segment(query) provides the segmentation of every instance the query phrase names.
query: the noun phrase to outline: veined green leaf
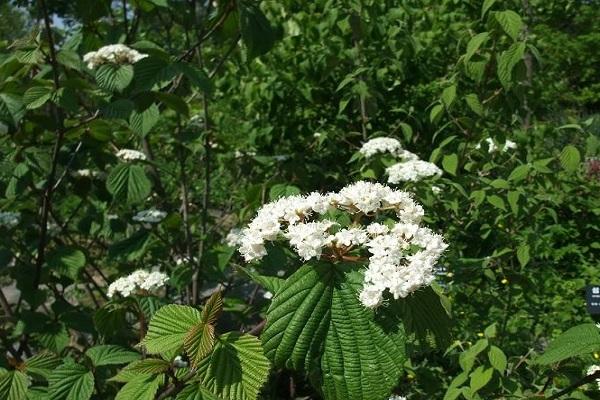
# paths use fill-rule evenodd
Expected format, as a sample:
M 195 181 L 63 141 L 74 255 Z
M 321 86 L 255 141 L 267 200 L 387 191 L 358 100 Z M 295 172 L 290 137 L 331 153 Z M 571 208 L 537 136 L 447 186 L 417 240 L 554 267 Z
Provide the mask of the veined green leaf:
M 511 10 L 504 10 L 506 11 L 494 12 L 493 15 L 504 31 L 504 32 L 514 40 L 516 40 L 519 34 L 523 27 L 523 23 L 521 17 L 515 12 Z
M 586 354 L 600 350 L 600 330 L 593 324 L 583 324 L 574 327 L 568 330 L 552 341 L 544 353 L 535 360 L 535 363 L 544 365 L 556 363 L 566 359 Z
M 114 197 L 116 201 L 121 201 L 130 204 L 138 203 L 144 200 L 150 195 L 152 185 L 143 168 L 139 165 L 125 164 L 119 164 L 110 172 L 106 182 L 107 189 Z
M 49 400 L 85 400 L 90 399 L 94 389 L 94 378 L 92 373 L 84 366 L 72 362 L 68 362 L 60 366 L 53 371 L 49 377 L 48 382 L 49 383 L 48 396 Z
M 516 65 L 523 59 L 525 48 L 525 43 L 521 42 L 513 43 L 510 48 L 500 54 L 498 61 L 497 74 L 502 85 L 505 89 L 509 89 L 512 85 L 512 72 Z
M 4 373 L 0 375 L 0 398 L 7 400 L 24 400 L 26 396 L 28 384 L 28 379 L 26 375 L 19 371 L 10 371 Z
M 184 339 L 192 327 L 202 321 L 200 311 L 192 307 L 172 304 L 165 306 L 158 310 L 150 322 L 147 334 L 142 343 L 146 348 L 149 353 L 154 354 L 176 351 L 183 347 Z
M 164 380 L 164 376 L 161 375 L 156 377 L 152 376 L 140 376 L 131 380 L 124 385 L 116 395 L 115 400 L 154 400 L 157 390 Z
M 137 360 L 140 358 L 140 354 L 117 345 L 99 345 L 89 348 L 85 353 L 96 367 L 106 365 L 112 365 L 129 363 L 129 362 Z
M 96 71 L 96 81 L 99 87 L 112 92 L 116 91 L 121 92 L 129 85 L 132 80 L 134 75 L 133 68 L 131 65 L 104 64 L 98 67 Z
M 579 152 L 577 148 L 571 145 L 566 145 L 563 149 L 560 155 L 560 162 L 562 167 L 567 171 L 572 172 L 577 170 L 581 161 L 581 157 Z

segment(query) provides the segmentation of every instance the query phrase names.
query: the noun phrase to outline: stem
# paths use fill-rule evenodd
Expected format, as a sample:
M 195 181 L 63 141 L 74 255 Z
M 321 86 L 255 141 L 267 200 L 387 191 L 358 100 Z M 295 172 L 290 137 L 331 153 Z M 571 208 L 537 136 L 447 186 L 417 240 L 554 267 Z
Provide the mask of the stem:
M 37 250 L 37 255 L 35 263 L 35 273 L 32 282 L 34 290 L 38 287 L 41 277 L 41 273 L 42 267 L 45 261 L 45 253 L 47 242 L 47 224 L 50 211 L 52 204 L 52 197 L 54 190 L 54 183 L 56 176 L 59 152 L 64 138 L 63 116 L 61 110 L 52 102 L 52 109 L 56 125 L 56 139 L 53 150 L 51 168 L 47 178 L 46 187 L 43 193 L 42 199 L 40 229 L 40 237 Z M 39 0 L 39 5 L 42 11 L 49 48 L 50 56 L 50 62 L 52 67 L 54 86 L 55 91 L 60 88 L 59 75 L 59 70 L 54 45 L 54 41 L 49 14 L 45 0 Z
M 578 381 L 575 382 L 566 388 L 555 394 L 547 398 L 547 400 L 553 400 L 563 396 L 571 392 L 579 387 L 592 382 L 597 379 L 600 379 L 600 371 L 593 373 L 584 377 Z

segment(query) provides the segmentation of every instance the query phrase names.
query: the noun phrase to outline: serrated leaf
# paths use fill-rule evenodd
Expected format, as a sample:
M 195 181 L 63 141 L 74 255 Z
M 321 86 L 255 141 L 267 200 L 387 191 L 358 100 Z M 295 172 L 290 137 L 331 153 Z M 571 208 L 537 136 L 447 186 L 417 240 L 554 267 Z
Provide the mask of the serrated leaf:
M 556 363 L 566 359 L 591 353 L 600 350 L 600 330 L 593 324 L 583 324 L 571 328 L 552 341 L 543 354 L 533 361 L 536 363 L 544 365 Z
M 500 197 L 496 195 L 489 195 L 491 196 L 487 196 L 486 200 L 492 205 L 495 207 L 504 211 L 506 211 L 506 208 L 504 200 Z
M 497 1 L 495 0 L 484 0 L 482 7 L 481 18 L 483 19 L 488 11 L 494 4 Z
M 239 23 L 242 40 L 248 50 L 249 59 L 265 54 L 273 47 L 277 38 L 275 30 L 257 5 L 248 1 L 237 1 L 239 16 Z
M 519 182 L 527 177 L 530 169 L 530 166 L 527 164 L 516 166 L 510 174 L 508 178 L 509 181 Z
M 120 382 L 129 382 L 141 377 L 146 378 L 160 374 L 168 370 L 171 365 L 168 361 L 156 358 L 145 358 L 147 359 L 137 360 L 132 362 L 118 372 L 119 373 L 110 379 L 111 381 Z
M 154 377 L 152 376 L 142 376 L 133 379 L 125 384 L 116 395 L 115 400 L 154 400 L 158 389 L 164 380 L 163 376 Z
M 441 97 L 441 99 L 446 108 L 450 108 L 451 106 L 454 102 L 456 98 L 456 95 L 457 87 L 454 83 L 453 85 L 446 87 L 443 91 Z
M 238 269 L 247 275 L 252 280 L 260 285 L 268 291 L 272 293 L 276 293 L 283 284 L 285 280 L 281 278 L 273 276 L 267 276 L 258 274 L 246 268 L 239 267 Z
M 512 85 L 512 73 L 515 66 L 523 59 L 525 48 L 525 43 L 521 42 L 518 42 L 511 45 L 509 49 L 501 53 L 498 59 L 497 75 L 502 85 L 505 89 L 509 89 Z
M 135 79 L 134 85 L 136 92 L 153 90 L 151 89 L 159 90 L 165 87 L 174 79 L 178 72 L 175 66 L 170 63 L 165 59 L 153 56 L 149 56 L 142 59 L 135 63 L 133 67 Z
M 263 353 L 260 341 L 256 337 L 246 334 L 241 334 L 234 331 L 220 336 L 216 342 L 214 350 L 211 355 L 203 360 L 199 367 L 202 385 L 219 397 L 231 400 L 253 400 L 257 399 L 261 389 L 268 377 L 270 368 L 270 363 Z
M 519 34 L 523 27 L 523 23 L 521 17 L 515 12 L 511 10 L 506 10 L 504 11 L 496 12 L 493 14 L 496 20 L 500 25 L 506 34 L 514 40 L 516 40 Z
M 506 370 L 507 364 L 507 357 L 501 349 L 497 347 L 492 345 L 488 353 L 488 357 L 491 365 L 503 375 Z
M 49 255 L 48 262 L 48 266 L 54 270 L 60 275 L 66 276 L 74 280 L 77 279 L 80 270 L 85 266 L 86 260 L 85 254 L 80 250 L 76 248 L 68 246 L 64 246 L 55 250 Z
M 405 359 L 403 334 L 396 324 L 385 333 L 382 327 L 376 322 L 373 311 L 365 308 L 358 300 L 358 293 L 362 280 L 361 274 L 354 265 L 347 265 L 320 263 L 301 267 L 287 280 L 275 295 L 267 313 L 267 323 L 261 337 L 266 355 L 278 366 L 313 372 L 320 365 L 321 377 L 311 377 L 316 384 L 321 385 L 325 399 L 349 399 L 385 398 L 396 384 Z M 369 369 L 361 367 L 369 364 Z
M 14 94 L 8 93 L 0 93 L 0 118 L 6 121 L 9 121 L 15 125 L 18 124 L 25 113 L 25 109 L 24 105 L 22 101 L 22 97 Z
M 530 259 L 530 249 L 529 245 L 525 244 L 518 247 L 516 252 L 517 258 L 521 266 L 522 267 L 526 266 L 528 263 Z
M 476 35 L 471 38 L 467 45 L 464 61 L 469 62 L 472 57 L 477 51 L 481 46 L 483 44 L 488 40 L 489 36 L 489 32 L 483 32 Z
M 48 396 L 48 400 L 86 400 L 90 398 L 94 389 L 94 379 L 93 375 L 86 367 L 72 362 L 68 362 L 60 366 L 53 371 L 49 377 Z
M 476 62 L 467 62 L 463 63 L 465 70 L 466 75 L 478 83 L 482 81 L 486 68 L 488 61 L 478 61 Z
M 206 356 L 210 354 L 214 347 L 215 343 L 215 331 L 213 325 L 204 323 L 198 323 L 189 330 L 183 340 L 184 348 L 190 359 L 191 364 L 193 368 L 197 368 L 199 364 Z
M 3 373 L 0 377 L 0 398 L 7 400 L 24 400 L 26 396 L 28 384 L 28 379 L 26 375 L 19 371 L 11 371 Z
M 442 160 L 442 166 L 444 170 L 453 175 L 456 175 L 457 170 L 458 166 L 458 158 L 457 154 L 451 154 L 449 155 L 445 155 Z
M 581 157 L 579 152 L 577 148 L 571 145 L 566 145 L 563 149 L 560 155 L 560 162 L 562 167 L 567 171 L 572 172 L 576 171 L 579 167 L 581 161 Z
M 184 340 L 190 329 L 201 321 L 201 314 L 199 310 L 189 306 L 171 304 L 165 306 L 158 310 L 152 319 L 149 324 L 148 331 L 142 343 L 146 348 L 149 353 L 154 354 L 176 351 L 182 348 Z
M 138 353 L 116 345 L 99 345 L 90 348 L 85 352 L 86 356 L 91 360 L 94 366 L 115 365 L 128 363 L 139 359 L 142 356 Z
M 99 87 L 108 91 L 112 92 L 116 91 L 121 92 L 129 85 L 132 80 L 134 75 L 133 68 L 131 65 L 104 64 L 104 65 L 99 66 L 95 73 L 96 81 Z
M 175 400 L 221 400 L 209 391 L 209 390 L 198 384 L 192 384 L 185 387 L 177 396 Z
M 208 324 L 214 324 L 222 310 L 223 306 L 222 296 L 220 290 L 214 292 L 206 302 L 202 310 L 201 317 L 203 323 Z
M 140 135 L 144 136 L 149 133 L 152 128 L 156 125 L 160 116 L 160 110 L 156 104 L 152 104 L 151 106 L 143 110 L 138 110 L 134 109 L 131 113 L 129 117 L 129 125 L 132 130 Z
M 203 70 L 192 65 L 183 62 L 175 65 L 176 69 L 186 77 L 192 86 L 197 88 L 208 94 L 210 94 L 213 90 L 213 83 Z
M 132 204 L 138 203 L 143 201 L 150 195 L 152 185 L 143 168 L 139 165 L 127 164 L 118 164 L 109 174 L 106 183 L 107 190 L 112 194 L 116 201 Z
M 465 96 L 465 100 L 470 109 L 478 115 L 483 116 L 485 112 L 484 108 L 482 104 L 476 94 L 469 94 Z
M 54 369 L 61 364 L 61 359 L 55 353 L 44 351 L 26 360 L 24 366 L 24 371 L 28 374 L 32 374 L 40 376 L 47 380 Z
M 23 102 L 26 106 L 26 108 L 32 110 L 40 107 L 44 105 L 52 96 L 52 88 L 45 86 L 34 86 L 29 89 L 24 93 L 23 98 Z

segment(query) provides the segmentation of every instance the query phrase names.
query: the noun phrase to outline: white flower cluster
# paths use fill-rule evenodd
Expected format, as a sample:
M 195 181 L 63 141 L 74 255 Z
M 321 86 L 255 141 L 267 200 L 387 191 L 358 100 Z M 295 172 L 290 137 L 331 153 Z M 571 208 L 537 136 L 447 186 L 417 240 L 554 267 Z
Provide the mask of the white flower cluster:
M 265 243 L 287 238 L 290 245 L 303 260 L 320 259 L 325 255 L 329 260 L 341 260 L 360 261 L 354 253 L 370 253 L 363 289 L 360 295 L 361 302 L 367 307 L 374 308 L 381 304 L 386 289 L 395 299 L 405 297 L 422 286 L 430 284 L 434 278 L 433 268 L 447 246 L 441 236 L 419 225 L 424 213 L 423 208 L 406 192 L 396 190 L 378 183 L 360 181 L 345 187 L 336 193 L 300 195 L 281 198 L 263 206 L 238 239 L 239 250 L 246 261 L 259 260 L 267 254 Z M 335 210 L 351 214 L 355 223 L 350 227 L 341 229 L 337 223 L 327 219 L 318 219 L 319 215 Z M 394 212 L 397 222 L 391 226 L 374 221 L 377 217 L 386 212 Z M 366 217 L 371 221 L 365 225 L 357 223 Z
M 107 294 L 111 299 L 115 294 L 119 294 L 124 297 L 127 297 L 136 291 L 140 290 L 147 291 L 154 291 L 164 286 L 168 280 L 168 276 L 161 272 L 150 272 L 143 270 L 138 270 L 129 275 L 118 279 L 109 285 Z
M 390 167 L 386 168 L 386 172 L 388 175 L 388 182 L 394 184 L 406 181 L 411 181 L 415 182 L 427 177 L 436 176 L 442 176 L 442 170 L 432 163 L 421 160 L 409 160 L 409 161 L 398 163 Z
M 397 395 L 393 395 L 387 400 L 407 400 L 407 398 L 403 396 Z
M 237 228 L 232 228 L 225 238 L 225 242 L 228 246 L 233 247 L 239 246 L 241 244 L 241 240 L 242 236 L 241 233 L 241 229 Z
M 422 160 L 415 154 L 403 149 L 400 142 L 396 139 L 387 137 L 379 137 L 368 141 L 361 146 L 360 153 L 369 158 L 379 153 L 389 153 L 401 161 L 385 169 L 388 176 L 388 183 L 397 184 L 401 182 L 410 181 L 415 182 L 428 177 L 435 176 L 441 176 L 442 172 L 436 165 Z
M 378 137 L 370 140 L 363 144 L 359 152 L 368 158 L 380 153 L 389 153 L 395 157 L 405 160 L 413 160 L 418 159 L 418 156 L 408 151 L 403 149 L 401 143 L 397 139 L 388 137 Z
M 0 210 L 0 226 L 6 227 L 7 228 L 11 228 L 17 225 L 20 221 L 20 213 L 7 211 L 8 212 L 1 212 Z
M 105 174 L 103 172 L 89 169 L 80 169 L 72 172 L 72 176 L 78 178 L 96 178 L 101 179 L 105 178 Z
M 587 373 L 588 376 L 600 371 L 600 365 L 593 365 L 588 368 Z M 600 389 L 600 378 L 596 379 L 596 381 L 599 391 Z
M 486 138 L 485 141 L 487 143 L 488 149 L 488 153 L 492 153 L 497 152 L 500 148 L 492 138 Z M 515 149 L 517 148 L 517 144 L 516 143 L 512 141 L 507 139 L 504 144 L 502 148 L 502 152 L 505 152 L 511 149 Z M 480 149 L 482 148 L 482 144 L 480 143 L 476 145 L 476 149 Z
M 116 154 L 116 156 L 124 161 L 133 161 L 142 160 L 142 161 L 147 159 L 146 155 L 142 152 L 136 150 L 128 149 L 120 149 Z
M 146 223 L 158 223 L 164 219 L 167 213 L 163 211 L 152 209 L 144 210 L 139 212 L 132 218 L 135 222 Z
M 83 56 L 83 60 L 87 65 L 88 68 L 93 69 L 104 64 L 132 64 L 148 56 L 147 54 L 143 54 L 122 44 L 116 44 L 112 45 L 109 45 L 102 47 L 96 51 L 87 53 Z

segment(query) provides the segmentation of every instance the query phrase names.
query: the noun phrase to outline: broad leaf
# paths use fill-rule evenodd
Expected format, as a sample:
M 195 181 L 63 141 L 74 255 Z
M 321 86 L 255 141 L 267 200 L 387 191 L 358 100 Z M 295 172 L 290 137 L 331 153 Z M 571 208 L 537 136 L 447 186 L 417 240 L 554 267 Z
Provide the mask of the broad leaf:
M 29 89 L 24 93 L 23 97 L 23 101 L 27 109 L 35 109 L 40 107 L 46 103 L 51 98 L 52 92 L 52 88 L 45 86 L 34 86 Z
M 154 400 L 157 390 L 164 380 L 163 376 L 154 377 L 150 376 L 142 376 L 131 380 L 124 385 L 116 395 L 115 400 Z
M 25 366 L 24 371 L 29 374 L 37 375 L 47 379 L 54 369 L 58 367 L 61 363 L 61 359 L 56 354 L 47 351 L 43 351 L 30 358 L 25 361 Z
M 577 148 L 571 145 L 566 145 L 563 149 L 560 155 L 560 163 L 563 168 L 567 171 L 572 172 L 577 170 L 581 161 L 581 157 L 579 152 Z
M 155 354 L 176 351 L 182 348 L 184 340 L 190 329 L 201 321 L 201 316 L 200 311 L 192 307 L 172 304 L 173 305 L 167 305 L 158 310 L 150 322 L 147 334 L 142 343 L 146 348 L 149 353 Z
M 150 131 L 158 121 L 160 114 L 159 108 L 156 104 L 152 104 L 147 108 L 143 110 L 138 110 L 134 109 L 131 113 L 129 117 L 129 125 L 132 130 L 140 135 L 144 136 L 150 132 Z
M 107 178 L 106 184 L 108 191 L 112 194 L 116 201 L 132 204 L 138 203 L 144 200 L 150 195 L 152 186 L 150 181 L 145 172 L 143 166 L 128 164 L 119 164 L 112 170 Z
M 261 55 L 269 51 L 273 46 L 277 38 L 275 30 L 257 5 L 247 0 L 238 1 L 239 20 L 242 40 L 248 50 L 248 55 L 250 59 Z
M 367 399 L 388 397 L 400 376 L 405 358 L 403 333 L 397 331 L 398 325 L 384 328 L 376 322 L 374 312 L 365 308 L 358 300 L 358 292 L 360 285 L 360 274 L 351 272 L 356 266 L 320 263 L 313 265 L 305 265 L 288 278 L 274 297 L 267 314 L 267 324 L 261 338 L 266 355 L 273 361 L 276 367 L 288 367 L 311 373 L 313 382 L 321 386 L 326 399 Z M 320 378 L 316 373 L 321 370 Z
M 86 400 L 90 398 L 94 389 L 94 379 L 93 375 L 86 367 L 72 362 L 68 362 L 55 369 L 50 376 L 48 382 L 49 383 L 48 396 L 48 400 Z
M 502 86 L 507 89 L 512 86 L 512 72 L 514 68 L 523 58 L 526 45 L 522 42 L 513 43 L 510 48 L 500 54 L 498 61 L 497 73 Z
M 85 353 L 96 367 L 106 365 L 115 365 L 128 363 L 139 359 L 141 354 L 116 345 L 99 345 L 89 348 Z
M 49 254 L 48 266 L 54 270 L 60 275 L 66 276 L 74 280 L 76 279 L 80 270 L 85 266 L 86 260 L 85 254 L 80 250 L 73 247 L 61 247 Z
M 544 353 L 535 360 L 536 363 L 545 365 L 559 362 L 569 358 L 588 354 L 600 350 L 600 329 L 593 324 L 583 324 L 574 327 L 568 330 L 555 339 L 548 347 Z
M 28 383 L 28 379 L 26 375 L 19 371 L 10 371 L 3 373 L 0 377 L 0 399 L 9 400 L 21 400 L 25 399 L 27 391 Z
M 171 363 L 162 359 L 156 358 L 148 358 L 134 361 L 119 371 L 119 373 L 110 379 L 111 381 L 122 382 L 129 382 L 141 377 L 146 378 L 163 373 L 168 370 L 171 365 Z
M 185 387 L 177 396 L 175 400 L 221 400 L 200 384 L 192 384 Z
M 488 40 L 489 36 L 489 32 L 483 32 L 478 34 L 471 38 L 467 45 L 465 56 L 465 62 L 469 62 L 472 56 L 476 53 L 480 46 Z
M 494 16 L 496 20 L 502 28 L 506 34 L 514 40 L 516 40 L 519 34 L 523 27 L 523 23 L 521 18 L 516 12 L 509 10 L 499 12 L 495 12 Z
M 96 71 L 96 81 L 99 87 L 112 92 L 124 90 L 132 80 L 134 75 L 133 68 L 131 65 L 104 64 L 98 67 Z
M 201 377 L 201 384 L 219 397 L 230 400 L 252 400 L 257 399 L 261 389 L 268 377 L 270 366 L 268 359 L 264 356 L 260 341 L 256 337 L 246 334 L 242 334 L 235 332 L 230 332 L 219 337 L 216 342 L 214 350 L 211 355 L 203 360 L 199 367 Z

